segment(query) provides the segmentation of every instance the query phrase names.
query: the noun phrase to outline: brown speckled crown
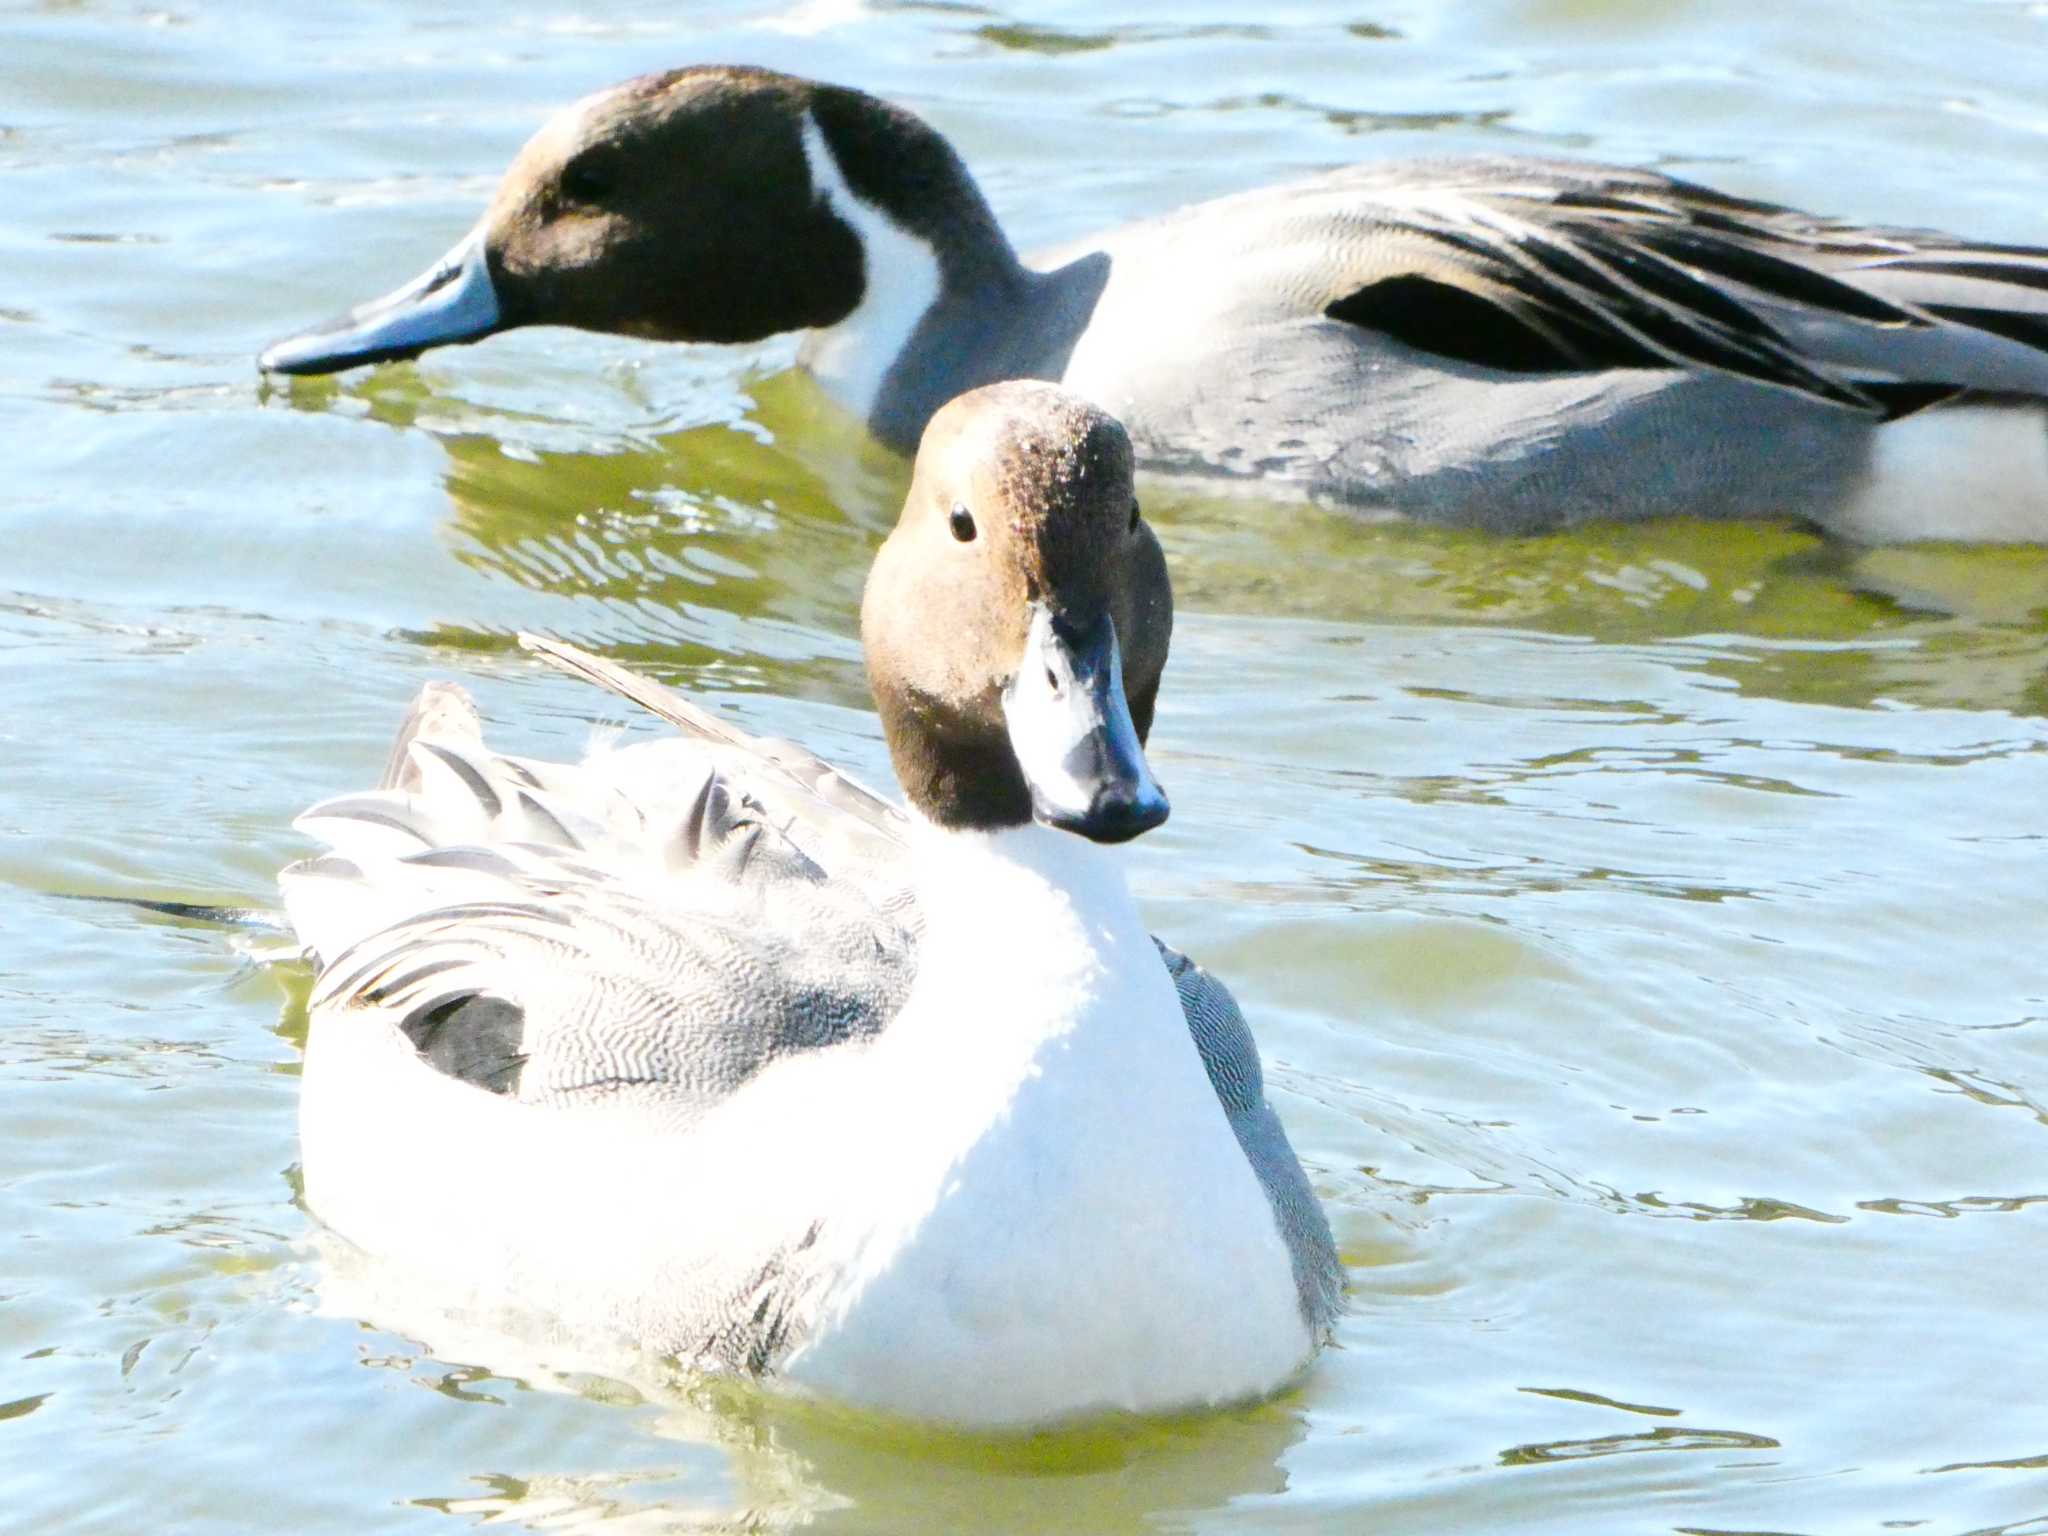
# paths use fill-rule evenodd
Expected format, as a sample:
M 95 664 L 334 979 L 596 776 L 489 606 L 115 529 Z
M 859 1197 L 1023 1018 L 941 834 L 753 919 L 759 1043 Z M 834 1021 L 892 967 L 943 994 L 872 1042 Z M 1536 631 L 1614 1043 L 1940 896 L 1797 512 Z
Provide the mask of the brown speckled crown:
M 1121 424 L 1099 409 L 1048 384 L 1020 381 L 989 386 L 956 398 L 935 416 L 923 435 L 904 512 L 871 569 L 861 613 L 867 668 L 899 779 L 910 801 L 941 826 L 984 828 L 1022 825 L 1032 819 L 1031 796 L 1010 743 L 1000 698 L 1024 651 L 1033 602 L 1083 627 L 1106 613 L 1115 625 L 1132 719 L 1142 740 L 1149 730 L 1172 631 L 1172 599 L 1162 551 L 1134 500 L 1131 445 Z M 972 521 L 972 538 L 961 539 L 954 525 L 961 511 Z

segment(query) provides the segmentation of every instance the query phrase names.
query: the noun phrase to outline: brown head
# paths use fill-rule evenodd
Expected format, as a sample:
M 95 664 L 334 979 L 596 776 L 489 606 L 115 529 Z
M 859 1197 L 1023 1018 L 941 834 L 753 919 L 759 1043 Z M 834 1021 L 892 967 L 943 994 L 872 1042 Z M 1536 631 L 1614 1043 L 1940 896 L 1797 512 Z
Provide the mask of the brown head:
M 1015 259 L 967 173 L 943 138 L 912 114 L 859 92 L 758 69 L 710 65 L 630 80 L 562 110 L 529 141 L 507 172 L 489 209 L 470 235 L 412 284 L 265 351 L 260 366 L 281 373 L 317 373 L 393 358 L 527 324 L 559 324 L 662 340 L 732 342 L 836 324 L 860 304 L 868 278 L 863 239 L 833 195 L 833 181 L 932 248 L 941 267 Z
M 905 509 L 870 571 L 861 616 L 867 667 L 898 776 L 912 804 L 943 827 L 998 828 L 1039 820 L 1105 842 L 1123 841 L 1165 820 L 1167 805 L 1142 755 L 1170 642 L 1173 604 L 1162 553 L 1134 498 L 1130 441 L 1115 418 L 1051 385 L 1020 381 L 989 386 L 958 397 L 937 413 L 924 432 Z

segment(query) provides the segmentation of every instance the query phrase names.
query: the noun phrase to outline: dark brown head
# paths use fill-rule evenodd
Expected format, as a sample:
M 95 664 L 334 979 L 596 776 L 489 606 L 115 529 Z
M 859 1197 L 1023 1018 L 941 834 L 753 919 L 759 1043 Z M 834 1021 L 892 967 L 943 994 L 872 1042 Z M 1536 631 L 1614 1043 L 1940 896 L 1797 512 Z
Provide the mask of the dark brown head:
M 557 113 L 519 153 L 477 228 L 421 278 L 324 326 L 268 348 L 259 364 L 272 372 L 315 373 L 392 358 L 526 324 L 559 324 L 662 340 L 736 342 L 838 323 L 860 305 L 870 277 L 855 199 L 931 249 L 942 269 L 975 250 L 996 261 L 1014 260 L 970 178 L 942 137 L 908 112 L 855 91 L 757 69 L 713 65 L 633 79 Z
M 1131 447 L 1122 426 L 1106 413 L 1048 384 L 1014 381 L 969 392 L 942 408 L 924 432 L 905 509 L 870 573 L 861 614 L 867 666 L 898 776 L 910 800 L 930 819 L 947 827 L 1000 828 L 1037 820 L 1107 842 L 1122 841 L 1164 821 L 1168 809 L 1142 754 L 1172 633 L 1171 593 L 1162 553 L 1134 498 Z

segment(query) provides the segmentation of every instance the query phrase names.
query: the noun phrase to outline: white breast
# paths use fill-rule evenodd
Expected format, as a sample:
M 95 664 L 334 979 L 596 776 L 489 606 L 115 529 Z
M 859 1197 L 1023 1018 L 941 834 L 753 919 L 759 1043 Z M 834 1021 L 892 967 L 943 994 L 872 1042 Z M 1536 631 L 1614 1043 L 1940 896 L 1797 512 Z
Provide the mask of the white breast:
M 867 1219 L 825 1236 L 839 1270 L 808 1342 L 787 1363 L 788 1378 L 836 1397 L 903 1414 L 990 1426 L 1110 1409 L 1153 1411 L 1247 1398 L 1273 1390 L 1298 1370 L 1313 1348 L 1272 1210 L 1233 1135 L 1188 1034 L 1177 998 L 1109 854 L 1069 835 L 1034 827 L 991 835 L 930 836 L 919 890 L 930 921 L 912 1004 L 869 1056 L 875 1093 L 857 1161 L 867 1182 Z
M 815 195 L 855 232 L 863 249 L 864 291 L 857 307 L 836 325 L 813 332 L 804 345 L 803 363 L 837 401 L 863 420 L 870 416 L 885 376 L 940 293 L 941 275 L 936 254 L 927 242 L 905 231 L 883 212 L 859 197 L 850 187 L 815 121 L 806 115 L 801 139 Z

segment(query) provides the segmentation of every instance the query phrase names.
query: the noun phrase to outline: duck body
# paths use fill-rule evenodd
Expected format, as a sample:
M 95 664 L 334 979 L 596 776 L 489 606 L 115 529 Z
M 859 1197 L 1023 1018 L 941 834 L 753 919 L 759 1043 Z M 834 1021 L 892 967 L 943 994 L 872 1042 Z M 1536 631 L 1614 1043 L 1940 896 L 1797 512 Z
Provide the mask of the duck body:
M 707 68 L 636 80 L 570 109 L 527 147 L 477 234 L 464 293 L 491 293 L 491 318 L 421 324 L 415 305 L 380 302 L 265 353 L 265 367 L 312 372 L 541 319 L 689 341 L 804 331 L 803 364 L 883 440 L 908 449 L 936 409 L 957 393 L 1008 377 L 1056 381 L 1122 418 L 1147 469 L 1459 526 L 1525 533 L 1600 517 L 1792 515 L 1860 540 L 2048 538 L 2048 251 L 1835 222 L 1645 171 L 1511 156 L 1360 166 L 1198 204 L 1020 260 L 946 141 L 913 116 L 858 92 L 754 70 Z M 564 197 L 593 157 L 605 173 L 585 204 Z M 758 291 L 723 293 L 751 272 Z
M 1153 473 L 1287 494 L 1388 516 L 1507 533 L 1539 532 L 1602 518 L 1804 516 L 1839 534 L 1876 543 L 1925 537 L 2032 541 L 2048 534 L 2048 253 L 2007 251 L 1973 262 L 1968 245 L 1926 232 L 1847 228 L 1648 173 L 1576 163 L 1492 157 L 1347 168 L 1304 182 L 1224 197 L 1032 255 L 1021 283 L 984 296 L 956 342 L 936 323 L 904 347 L 872 398 L 824 381 L 885 440 L 903 442 L 956 385 L 995 375 L 1051 378 L 1118 415 Z M 1781 292 L 1702 281 L 1642 241 L 1690 242 Z M 1596 308 L 1602 273 L 1647 258 L 1664 292 L 1621 286 Z M 1602 329 L 1566 343 L 1555 328 L 1585 307 Z M 1574 283 L 1522 253 L 1532 247 L 1588 280 Z M 1486 253 L 1466 266 L 1448 256 L 1468 240 Z M 831 343 L 826 331 L 805 344 L 806 363 Z M 1721 329 L 1723 308 L 1748 316 L 1736 330 Z
M 620 1339 L 693 1370 L 743 1370 L 885 1412 L 961 1425 L 1004 1428 L 1102 1411 L 1183 1409 L 1267 1394 L 1297 1375 L 1329 1321 L 1330 1297 L 1303 1298 L 1281 1225 L 1207 1075 L 1176 989 L 1115 872 L 1086 867 L 1113 857 L 1048 828 L 950 836 L 920 825 L 906 862 L 925 914 L 915 978 L 898 1013 L 835 1040 L 775 1052 L 728 1095 L 692 1108 L 663 1084 L 586 1086 L 538 1099 L 488 1091 L 425 1063 L 405 1025 L 417 1008 L 370 1010 L 323 995 L 308 1045 L 301 1116 L 306 1202 L 325 1223 L 368 1252 L 396 1256 L 459 1295 L 510 1297 L 572 1338 Z M 584 1038 L 556 1044 L 598 1062 L 631 1056 L 628 1022 L 589 1007 L 529 1025 Z M 678 1006 L 649 1036 L 684 1035 L 690 1016 Z M 646 966 L 686 996 L 691 972 Z M 513 905 L 535 898 L 524 884 L 495 893 Z M 633 910 L 617 889 L 604 899 L 614 917 Z M 431 948 L 412 949 L 411 967 L 436 964 Z
M 284 872 L 287 910 L 318 962 L 300 1113 L 306 1203 L 328 1227 L 466 1309 L 502 1306 L 569 1340 L 623 1343 L 693 1370 L 735 1370 L 888 1413 L 976 1428 L 1016 1428 L 1105 1411 L 1182 1410 L 1265 1395 L 1295 1377 L 1321 1344 L 1340 1304 L 1341 1270 L 1324 1217 L 1266 1096 L 1256 1045 L 1222 983 L 1146 935 L 1112 847 L 1166 815 L 1141 753 L 1169 624 L 1163 564 L 1130 499 L 1128 446 L 1103 416 L 1039 385 L 973 394 L 935 420 L 902 523 L 876 565 L 864 626 L 877 700 L 912 807 L 899 811 L 794 745 L 749 738 L 641 677 L 555 641 L 530 646 L 672 719 L 686 734 L 561 764 L 495 754 L 466 695 L 444 684 L 422 693 L 380 788 L 316 805 L 299 823 L 331 850 Z M 961 622 L 939 626 L 898 599 L 908 590 Z

